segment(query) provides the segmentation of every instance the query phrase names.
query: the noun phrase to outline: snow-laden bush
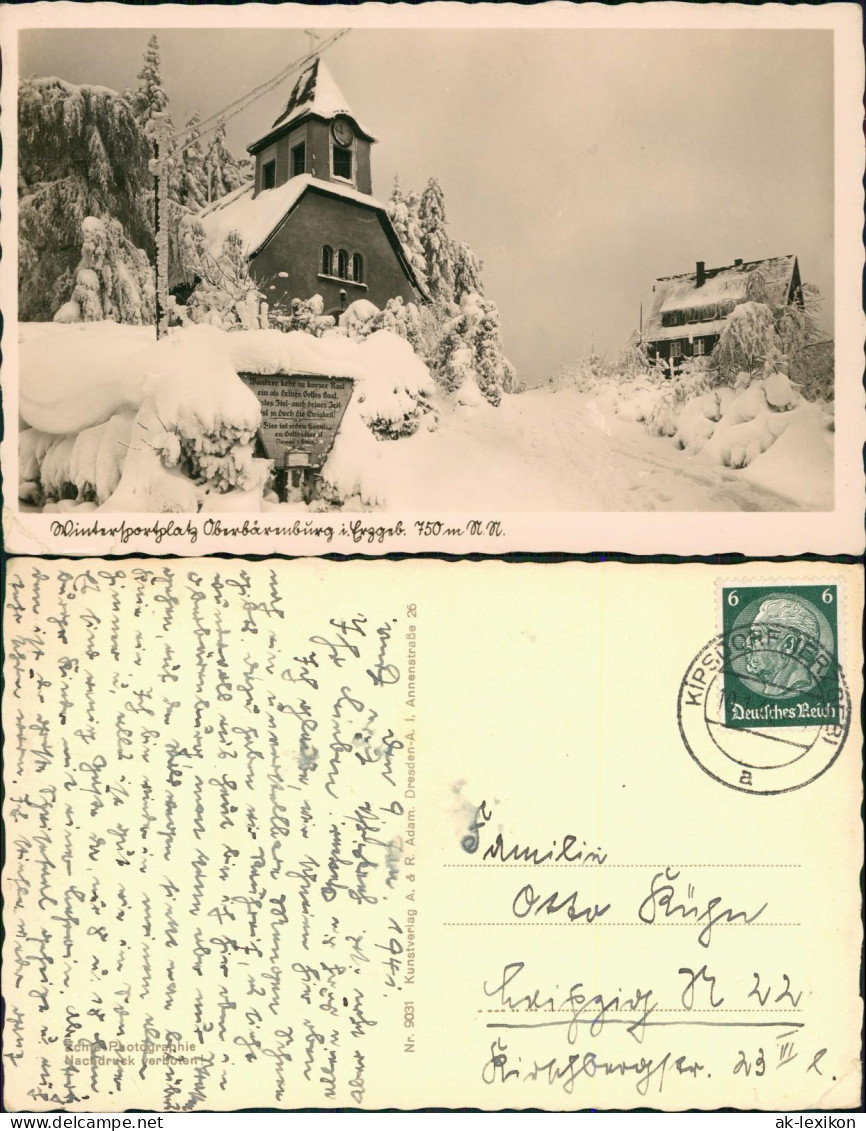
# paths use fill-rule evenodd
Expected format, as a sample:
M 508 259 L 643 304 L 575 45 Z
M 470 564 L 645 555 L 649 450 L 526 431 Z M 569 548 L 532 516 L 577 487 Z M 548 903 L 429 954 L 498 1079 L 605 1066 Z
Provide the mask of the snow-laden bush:
M 145 378 L 143 403 L 136 420 L 136 433 L 144 429 L 167 466 L 181 465 L 193 481 L 214 483 L 222 491 L 236 486 L 246 490 L 256 478 L 251 462 L 253 445 L 261 417 L 260 405 L 254 393 L 240 381 L 219 346 L 219 339 L 203 339 L 184 331 L 170 338 L 159 365 Z
M 414 434 L 424 422 L 430 428 L 435 427 L 436 417 L 432 404 L 435 388 L 428 369 L 415 354 L 407 341 L 389 331 L 377 331 L 358 344 L 361 363 L 369 373 L 382 375 L 377 380 L 366 380 L 356 394 L 358 411 L 370 431 L 379 439 L 394 440 Z
M 259 498 L 270 468 L 269 461 L 254 459 L 254 444 L 261 411 L 256 396 L 244 385 L 218 349 L 186 348 L 181 341 L 164 367 L 149 374 L 144 383 L 144 399 L 131 429 L 129 450 L 118 485 L 103 509 L 114 511 L 196 512 L 205 495 L 236 490 L 257 492 Z
M 690 455 L 694 455 L 701 451 L 707 441 L 714 433 L 716 425 L 737 394 L 732 388 L 721 387 L 698 395 L 684 404 L 677 419 L 677 427 L 674 439 L 675 446 Z
M 195 513 L 199 510 L 199 492 L 191 480 L 177 467 L 166 467 L 157 450 L 148 446 L 146 432 L 136 423 L 132 437 L 133 443 L 126 460 L 118 487 L 106 501 L 101 509 L 108 512 Z
M 69 467 L 71 484 L 75 487 L 77 499 L 101 504 L 111 495 L 118 485 L 125 460 L 134 419 L 132 412 L 122 412 L 114 415 L 110 420 L 87 429 L 78 434 L 72 450 Z
M 294 298 L 285 306 L 276 306 L 268 312 L 268 325 L 287 333 L 302 332 L 318 337 L 335 328 L 336 322 L 333 316 L 324 314 L 324 302 L 321 295 L 317 294 L 307 299 Z M 376 310 L 371 302 L 369 306 Z
M 769 449 L 790 424 L 790 412 L 786 410 L 775 410 L 766 397 L 765 381 L 759 379 L 732 400 L 704 446 L 705 454 L 715 461 L 729 468 L 743 468 L 750 464 L 760 455 Z
M 249 265 L 242 238 L 238 232 L 232 230 L 225 238 L 218 256 L 212 255 L 201 221 L 188 214 L 181 220 L 179 228 L 180 256 L 184 272 L 188 277 L 200 279 L 186 305 L 186 316 L 194 323 L 208 324 L 224 330 L 252 330 L 261 328 L 259 309 L 263 299 L 249 272 Z
M 350 304 L 339 318 L 339 325 L 340 331 L 353 340 L 360 341 L 369 336 L 374 330 L 375 321 L 381 312 L 377 306 L 368 300 L 364 299 L 359 299 Z
M 621 379 L 618 375 L 614 375 L 597 354 L 592 353 L 587 356 L 564 362 L 558 368 L 550 382 L 555 390 L 570 388 L 579 392 L 596 393 L 601 384 L 619 384 Z
M 72 481 L 71 462 L 73 450 L 77 439 L 75 435 L 58 438 L 56 443 L 50 445 L 45 452 L 40 468 L 40 476 L 43 495 L 48 502 L 63 499 L 75 499 L 76 490 Z
M 731 386 L 713 386 L 713 373 L 698 359 L 686 361 L 681 372 L 657 391 L 652 410 L 646 418 L 646 429 L 651 435 L 672 437 L 676 447 L 690 455 L 701 453 L 706 460 L 734 468 L 746 467 L 771 447 L 788 426 L 802 399 L 781 368 L 782 360 L 770 345 L 761 376 L 753 376 L 744 370 L 739 373 Z
M 651 412 L 646 419 L 646 429 L 651 435 L 671 437 L 676 435 L 680 413 L 688 401 L 709 391 L 710 387 L 710 380 L 705 363 L 700 359 L 690 360 L 684 363 L 681 373 L 673 377 L 662 387 Z
M 664 391 L 641 379 L 621 386 L 616 391 L 614 403 L 617 416 L 626 421 L 638 423 L 648 422 L 656 412 L 659 400 L 664 396 Z
M 332 448 L 321 474 L 322 499 L 346 509 L 365 509 L 386 504 L 390 477 L 389 446 L 380 442 L 388 439 L 414 444 L 436 427 L 437 418 L 432 406 L 435 385 L 425 364 L 416 356 L 408 342 L 388 331 L 377 331 L 356 346 L 343 339 L 348 355 L 354 357 L 357 373 L 355 394 L 349 404 Z M 340 339 L 335 336 L 323 339 L 328 348 L 336 347 Z
M 422 355 L 422 335 L 419 311 L 414 303 L 404 303 L 403 298 L 389 299 L 385 307 L 381 310 L 368 300 L 358 300 L 351 304 L 341 316 L 339 322 L 339 331 L 353 340 L 360 341 L 381 330 L 386 330 L 408 341 L 417 354 Z
M 126 236 L 121 224 L 113 218 L 99 219 L 89 215 L 81 222 L 82 246 L 81 259 L 75 273 L 75 283 L 70 299 L 59 308 L 54 317 L 57 322 L 88 322 L 108 320 L 136 325 L 154 322 L 155 294 L 153 270 L 144 251 L 135 247 Z
M 406 340 L 419 357 L 423 357 L 422 334 L 419 310 L 415 303 L 405 303 L 401 297 L 389 299 L 377 320 L 376 330 L 384 330 L 394 334 Z
M 651 367 L 646 351 L 645 344 L 641 342 L 639 336 L 635 333 L 624 348 L 618 354 L 613 367 L 615 372 L 625 378 L 632 379 L 647 374 Z
M 771 308 L 763 302 L 748 301 L 735 307 L 725 320 L 719 340 L 713 352 L 713 363 L 723 381 L 740 372 L 755 374 L 762 369 L 764 362 L 777 347 L 775 323 Z

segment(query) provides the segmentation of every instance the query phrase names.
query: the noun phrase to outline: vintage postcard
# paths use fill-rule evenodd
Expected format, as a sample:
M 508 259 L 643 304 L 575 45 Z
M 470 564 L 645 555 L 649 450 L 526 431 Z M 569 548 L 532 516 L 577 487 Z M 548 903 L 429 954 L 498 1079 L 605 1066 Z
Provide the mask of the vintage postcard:
M 862 571 L 818 563 L 742 567 L 408 562 L 54 560 L 14 559 L 5 597 L 5 1054 L 7 1103 L 13 1111 L 222 1111 L 243 1108 L 717 1109 L 846 1109 L 861 1096 L 860 948 Z
M 144 5 L 37 3 L 6 6 L 0 15 L 2 44 L 4 405 L 7 433 L 2 451 L 5 539 L 14 552 L 84 556 L 140 552 L 185 555 L 515 551 L 783 555 L 863 552 L 862 88 L 861 10 L 857 4 L 428 5 Z

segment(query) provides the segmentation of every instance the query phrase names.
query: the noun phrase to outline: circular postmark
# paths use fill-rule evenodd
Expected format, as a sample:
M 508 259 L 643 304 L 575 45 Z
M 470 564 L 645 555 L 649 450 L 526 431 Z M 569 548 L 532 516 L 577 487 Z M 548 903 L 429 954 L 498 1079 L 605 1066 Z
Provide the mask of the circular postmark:
M 777 794 L 799 789 L 822 775 L 836 760 L 846 740 L 850 723 L 850 697 L 843 674 L 824 638 L 824 627 L 820 623 L 807 648 L 786 624 L 764 619 L 757 626 L 744 615 L 728 631 L 712 639 L 692 660 L 679 687 L 677 714 L 681 737 L 691 756 L 708 775 L 733 789 L 754 794 Z

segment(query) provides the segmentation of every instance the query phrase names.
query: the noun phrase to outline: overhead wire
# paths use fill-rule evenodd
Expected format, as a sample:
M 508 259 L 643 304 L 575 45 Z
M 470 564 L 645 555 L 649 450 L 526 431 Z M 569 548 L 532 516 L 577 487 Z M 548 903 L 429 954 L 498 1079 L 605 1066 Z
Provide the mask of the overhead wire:
M 299 73 L 317 57 L 326 51 L 349 32 L 350 27 L 338 30 L 269 79 L 229 103 L 222 109 L 193 125 L 189 125 L 169 135 L 163 143 L 170 151 L 159 159 L 159 165 L 164 164 L 218 126 L 220 122 L 225 122 L 233 118 L 295 73 Z M 182 138 L 186 140 L 178 144 Z

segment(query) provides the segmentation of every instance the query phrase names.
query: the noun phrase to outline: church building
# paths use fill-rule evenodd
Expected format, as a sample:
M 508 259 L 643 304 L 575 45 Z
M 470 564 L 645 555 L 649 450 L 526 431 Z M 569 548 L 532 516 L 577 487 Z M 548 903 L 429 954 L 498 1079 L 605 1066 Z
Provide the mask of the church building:
M 322 295 L 325 313 L 337 316 L 356 299 L 367 299 L 381 309 L 391 297 L 417 303 L 428 298 L 408 259 L 383 204 L 372 196 L 371 149 L 377 138 L 357 120 L 319 57 L 298 78 L 285 108 L 267 132 L 247 147 L 255 159 L 255 180 L 209 206 L 200 216 L 212 252 L 218 254 L 226 234 L 237 229 L 249 256 L 251 273 L 272 309 L 293 299 Z

